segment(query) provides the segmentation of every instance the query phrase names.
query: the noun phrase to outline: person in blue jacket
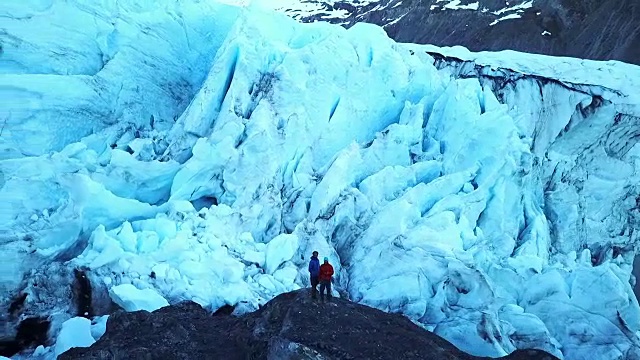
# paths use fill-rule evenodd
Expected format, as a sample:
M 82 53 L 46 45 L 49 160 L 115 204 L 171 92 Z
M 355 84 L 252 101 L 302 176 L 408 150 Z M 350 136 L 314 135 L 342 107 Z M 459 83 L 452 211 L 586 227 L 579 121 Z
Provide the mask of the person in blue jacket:
M 318 257 L 318 251 L 313 251 L 311 259 L 309 263 L 308 270 L 310 274 L 310 279 L 312 290 L 312 297 L 314 300 L 317 296 L 317 287 L 319 283 L 320 263 Z

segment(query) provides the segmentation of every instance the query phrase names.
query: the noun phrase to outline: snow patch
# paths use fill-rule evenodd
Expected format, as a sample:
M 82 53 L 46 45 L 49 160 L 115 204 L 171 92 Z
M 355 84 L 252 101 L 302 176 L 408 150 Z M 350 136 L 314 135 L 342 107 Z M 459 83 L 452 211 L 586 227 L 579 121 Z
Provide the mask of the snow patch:
M 299 19 L 306 17 L 319 16 L 320 18 L 343 19 L 351 15 L 346 9 L 340 9 L 336 4 L 341 2 L 337 0 L 319 1 L 276 0 L 254 0 L 249 2 L 249 5 L 260 9 L 273 10 L 285 13 L 295 19 Z M 366 6 L 380 2 L 380 0 L 373 0 L 371 1 L 356 1 L 353 5 L 360 7 Z M 248 6 L 245 4 L 238 4 L 242 6 Z
M 499 18 L 490 23 L 489 27 L 490 26 L 493 26 L 502 21 L 512 19 L 516 19 L 521 18 L 521 15 L 516 13 L 512 14 L 509 14 Z
M 442 7 L 443 9 L 456 10 L 478 10 L 479 6 L 479 2 L 475 2 L 467 4 L 460 4 L 463 3 L 459 0 L 454 0 L 449 2 Z
M 510 7 L 503 8 L 496 11 L 493 11 L 492 14 L 496 15 L 500 15 L 504 13 L 513 11 L 520 12 L 524 11 L 525 9 L 532 8 L 533 6 L 533 0 L 529 0 L 531 1 L 526 1 L 514 6 Z M 509 3 L 506 4 L 509 5 Z

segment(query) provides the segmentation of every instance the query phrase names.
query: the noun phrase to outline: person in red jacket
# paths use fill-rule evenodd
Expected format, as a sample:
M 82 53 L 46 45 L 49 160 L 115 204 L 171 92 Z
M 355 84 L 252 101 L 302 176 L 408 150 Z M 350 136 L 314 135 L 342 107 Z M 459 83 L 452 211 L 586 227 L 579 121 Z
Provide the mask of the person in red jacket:
M 332 277 L 334 273 L 334 270 L 327 257 L 325 257 L 324 262 L 320 267 L 319 275 L 320 291 L 320 298 L 324 303 L 324 296 L 325 288 L 327 291 L 327 301 L 331 301 L 332 296 L 331 291 L 331 287 Z

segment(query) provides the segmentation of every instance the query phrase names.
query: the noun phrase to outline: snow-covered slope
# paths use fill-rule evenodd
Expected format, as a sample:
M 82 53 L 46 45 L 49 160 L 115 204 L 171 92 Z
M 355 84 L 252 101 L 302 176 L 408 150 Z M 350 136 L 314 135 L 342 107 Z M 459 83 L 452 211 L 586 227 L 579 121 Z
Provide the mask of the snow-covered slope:
M 211 309 L 235 303 L 238 311 L 253 310 L 276 294 L 307 286 L 306 264 L 313 249 L 330 258 L 336 269 L 336 286 L 343 296 L 387 311 L 401 312 L 473 355 L 500 356 L 519 348 L 540 348 L 565 359 L 640 359 L 640 309 L 631 289 L 631 269 L 637 238 L 638 133 L 640 68 L 631 65 L 534 56 L 514 53 L 475 54 L 456 49 L 397 44 L 375 25 L 359 24 L 347 30 L 327 23 L 300 24 L 284 16 L 212 3 L 129 0 L 96 5 L 92 2 L 32 2 L 3 9 L 9 42 L 4 47 L 0 91 L 10 110 L 2 134 L 3 157 L 0 161 L 0 226 L 2 335 L 12 337 L 15 324 L 27 316 L 51 316 L 53 334 L 70 316 L 97 316 L 109 312 L 108 292 L 127 305 L 138 295 L 113 288 L 125 284 L 156 291 L 171 303 L 189 298 Z M 92 285 L 91 304 L 83 298 L 83 279 L 86 274 Z

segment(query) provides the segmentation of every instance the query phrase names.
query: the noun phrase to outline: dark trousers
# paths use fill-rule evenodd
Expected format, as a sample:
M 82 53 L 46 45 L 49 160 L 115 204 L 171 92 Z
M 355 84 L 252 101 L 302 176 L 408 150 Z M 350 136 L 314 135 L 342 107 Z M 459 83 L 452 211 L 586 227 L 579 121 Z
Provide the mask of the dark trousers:
M 331 281 L 329 280 L 322 280 L 324 281 L 320 281 L 320 296 L 321 300 L 324 300 L 324 295 L 326 289 L 327 295 L 327 300 L 331 300 L 332 297 L 331 292 Z
M 316 298 L 318 290 L 317 287 L 319 283 L 318 276 L 310 276 L 310 280 L 312 289 L 312 298 Z

